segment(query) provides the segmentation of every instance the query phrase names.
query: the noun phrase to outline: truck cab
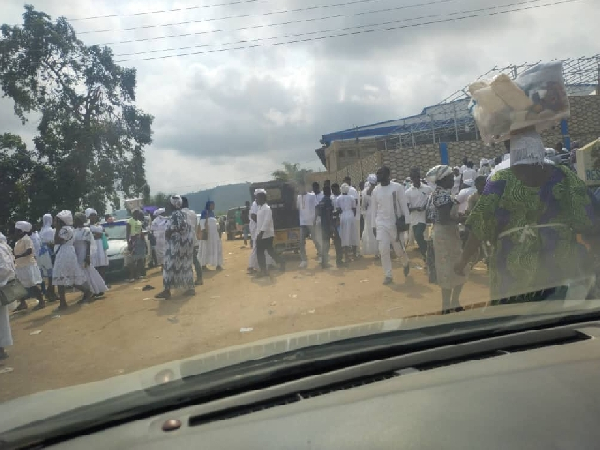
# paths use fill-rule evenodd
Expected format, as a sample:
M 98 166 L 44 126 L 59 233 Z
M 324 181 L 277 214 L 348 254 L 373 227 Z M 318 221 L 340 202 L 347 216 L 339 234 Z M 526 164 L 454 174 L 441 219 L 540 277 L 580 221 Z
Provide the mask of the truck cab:
M 290 251 L 297 253 L 300 247 L 300 234 L 299 213 L 297 209 L 296 202 L 298 191 L 293 183 L 279 181 L 256 182 L 250 185 L 250 195 L 253 196 L 255 189 L 264 189 L 267 193 L 267 204 L 271 207 L 275 233 L 273 247 L 279 253 Z

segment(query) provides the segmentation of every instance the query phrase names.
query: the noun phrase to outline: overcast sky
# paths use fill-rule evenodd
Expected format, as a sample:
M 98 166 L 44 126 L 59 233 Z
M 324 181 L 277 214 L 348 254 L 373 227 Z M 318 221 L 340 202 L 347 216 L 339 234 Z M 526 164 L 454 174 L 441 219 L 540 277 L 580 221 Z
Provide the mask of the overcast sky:
M 350 0 L 241 0 L 241 4 L 189 9 L 185 11 L 130 16 L 134 13 L 229 3 L 236 0 L 127 1 L 113 0 L 39 0 L 33 6 L 55 17 L 63 15 L 70 19 L 114 14 L 118 17 L 72 22 L 77 31 L 112 30 L 78 35 L 87 44 L 111 44 L 115 54 L 156 51 L 141 55 L 116 57 L 123 65 L 137 67 L 137 105 L 154 116 L 154 143 L 146 149 L 146 172 L 152 191 L 189 192 L 221 184 L 268 179 L 268 174 L 286 160 L 314 169 L 322 168 L 315 152 L 322 134 L 419 113 L 424 107 L 436 103 L 496 65 L 598 54 L 597 40 L 593 38 L 600 15 L 598 0 L 583 0 L 511 13 L 488 16 L 491 10 L 467 13 L 460 12 L 496 6 L 496 11 L 552 3 L 557 0 L 530 1 L 520 6 L 500 7 L 520 0 L 363 0 L 350 5 L 274 14 L 265 13 L 344 3 Z M 288 35 L 300 34 L 299 39 L 332 35 L 317 31 L 349 29 L 353 31 L 389 28 L 460 17 L 475 14 L 485 15 L 464 20 L 281 45 L 271 45 L 292 40 Z M 0 131 L 11 131 L 29 139 L 35 135 L 35 122 L 23 127 L 13 114 L 11 100 L 0 99 Z M 22 23 L 22 1 L 2 0 L 2 22 Z M 253 45 L 259 47 L 146 61 L 141 58 Z M 114 42 L 202 32 L 192 36 L 126 43 Z M 193 23 L 128 30 L 124 28 L 169 24 L 186 21 Z M 192 46 L 197 48 L 174 51 L 161 50 Z M 242 40 L 264 40 L 228 45 Z M 247 17 L 209 20 L 242 15 Z

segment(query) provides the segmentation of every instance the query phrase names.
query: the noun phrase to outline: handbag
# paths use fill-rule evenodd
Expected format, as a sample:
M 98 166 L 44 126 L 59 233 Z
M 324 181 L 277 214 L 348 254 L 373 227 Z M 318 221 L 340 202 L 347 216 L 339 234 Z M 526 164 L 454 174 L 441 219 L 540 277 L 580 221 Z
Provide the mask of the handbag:
M 396 197 L 397 192 L 395 190 L 392 195 L 393 195 L 394 211 L 396 219 L 396 228 L 398 232 L 406 232 L 410 229 L 409 224 L 406 223 L 406 219 L 404 215 L 400 216 L 398 216 L 397 205 L 397 195 Z
M 3 306 L 7 306 L 15 301 L 19 301 L 27 297 L 28 293 L 27 289 L 16 279 L 11 280 L 4 286 L 0 287 L 0 304 Z

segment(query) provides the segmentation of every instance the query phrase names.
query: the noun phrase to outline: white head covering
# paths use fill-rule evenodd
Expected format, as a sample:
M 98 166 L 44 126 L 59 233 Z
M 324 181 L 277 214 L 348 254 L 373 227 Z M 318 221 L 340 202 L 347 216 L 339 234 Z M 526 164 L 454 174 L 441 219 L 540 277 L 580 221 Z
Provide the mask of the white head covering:
M 97 215 L 97 211 L 95 209 L 91 208 L 87 208 L 85 211 L 85 215 L 87 219 L 88 218 L 92 215 Z
M 40 233 L 40 237 L 43 242 L 52 242 L 54 238 L 54 234 L 55 232 L 52 226 L 53 219 L 51 214 L 45 214 L 42 219 L 43 223 Z
M 254 194 L 256 197 L 256 195 L 261 193 L 266 195 L 266 190 L 261 188 L 259 188 L 254 190 Z
M 349 192 L 350 187 L 347 183 L 343 183 L 340 188 L 342 194 L 348 194 Z
M 473 186 L 474 182 L 474 180 L 472 179 L 466 179 L 468 180 L 463 180 L 463 183 L 468 186 L 470 187 Z
M 161 215 L 165 213 L 166 212 L 165 208 L 159 208 L 154 212 L 154 216 L 156 217 Z
M 15 229 L 18 229 L 26 233 L 30 232 L 32 228 L 32 226 L 29 222 L 25 221 L 17 221 L 15 225 Z
M 546 151 L 541 137 L 537 131 L 531 130 L 511 136 L 510 143 L 510 166 L 519 165 L 543 164 L 546 155 Z
M 68 226 L 72 226 L 73 224 L 73 218 L 72 214 L 70 210 L 63 210 L 57 214 L 57 217 Z
M 2 233 L 0 231 L 0 242 L 2 242 L 6 243 L 7 241 L 7 240 L 6 236 Z
M 44 214 L 43 219 L 42 218 L 43 223 L 42 230 L 47 229 L 52 227 L 53 218 L 51 214 Z
M 426 175 L 426 179 L 431 182 L 434 183 L 448 176 L 449 175 L 453 174 L 453 169 L 446 165 L 437 165 L 428 171 Z
M 376 174 L 369 174 L 367 178 L 367 182 L 371 184 L 376 185 L 377 183 L 377 178 Z
M 173 195 L 172 197 L 171 195 L 170 201 L 173 206 L 178 209 L 181 208 L 182 204 L 182 199 L 180 195 Z

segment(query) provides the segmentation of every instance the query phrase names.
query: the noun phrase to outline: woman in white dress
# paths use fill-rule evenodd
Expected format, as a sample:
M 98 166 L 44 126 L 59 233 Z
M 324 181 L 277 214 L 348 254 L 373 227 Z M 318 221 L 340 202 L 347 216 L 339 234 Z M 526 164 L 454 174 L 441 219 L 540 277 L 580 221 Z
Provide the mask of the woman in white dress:
M 10 248 L 6 242 L 6 237 L 0 232 L 0 287 L 4 286 L 10 281 L 16 278 L 16 271 L 13 254 Z M 11 331 L 9 317 L 10 305 L 0 305 L 0 360 L 8 358 L 8 354 L 5 349 L 7 347 L 13 345 L 13 341 Z
M 218 226 L 219 226 L 214 214 L 215 203 L 209 200 L 206 204 L 205 210 L 202 211 L 199 224 L 202 231 L 202 240 L 200 245 L 201 259 L 201 264 L 203 269 L 208 265 L 215 266 L 217 270 L 222 270 L 223 263 L 222 244 Z
M 34 310 L 45 308 L 45 301 L 39 286 L 43 281 L 35 256 L 34 244 L 29 235 L 33 226 L 29 222 L 23 221 L 18 221 L 15 226 L 15 230 L 17 241 L 14 248 L 15 263 L 16 275 L 19 281 L 39 302 Z M 24 298 L 16 310 L 23 310 L 28 308 Z
M 348 262 L 349 254 L 353 247 L 359 246 L 358 238 L 358 234 L 356 230 L 356 202 L 353 196 L 348 195 L 350 188 L 348 184 L 344 183 L 341 187 L 341 194 L 337 199 L 337 208 L 341 209 L 340 218 L 340 234 L 341 244 L 343 248 L 346 262 Z
M 98 272 L 104 282 L 106 281 L 105 274 L 109 263 L 105 248 L 104 247 L 104 228 L 99 223 L 99 218 L 96 210 L 89 208 L 85 210 L 85 214 L 90 224 L 89 228 L 93 236 L 95 244 L 95 252 L 91 252 L 92 259 L 91 260 L 91 264 Z
M 365 224 L 362 236 L 362 255 L 373 255 L 377 256 L 379 253 L 378 243 L 374 234 L 373 233 L 373 229 L 371 209 L 371 195 L 377 183 L 377 178 L 375 174 L 370 174 L 368 177 L 367 182 L 362 194 L 362 207 Z
M 169 225 L 169 221 L 167 217 L 165 217 L 165 208 L 160 208 L 155 211 L 155 218 L 152 223 L 150 229 L 154 236 L 156 242 L 155 246 L 156 260 L 158 266 L 162 266 L 164 262 L 166 247 L 166 242 L 165 233 Z
M 53 283 L 58 289 L 60 304 L 57 310 L 63 310 L 67 308 L 66 297 L 66 286 L 73 286 L 84 293 L 83 301 L 87 302 L 91 299 L 92 295 L 88 284 L 86 275 L 78 261 L 74 246 L 74 240 L 73 217 L 70 210 L 63 210 L 57 214 L 56 221 L 55 244 L 60 246 L 56 251 L 55 261 L 53 269 Z
M 86 216 L 82 213 L 76 213 L 74 219 L 74 245 L 78 263 L 82 267 L 87 279 L 88 284 L 92 292 L 96 298 L 103 296 L 107 289 L 104 281 L 92 263 L 96 257 L 96 242 L 89 227 L 85 227 Z M 80 300 L 84 303 L 88 301 L 84 297 Z
M 38 264 L 43 280 L 47 283 L 46 288 L 46 299 L 50 302 L 56 301 L 57 299 L 52 281 L 52 276 L 54 252 L 54 242 L 55 230 L 52 228 L 53 218 L 51 214 L 45 214 L 42 220 L 43 224 L 39 233 L 40 243 L 40 247 L 37 259 Z

